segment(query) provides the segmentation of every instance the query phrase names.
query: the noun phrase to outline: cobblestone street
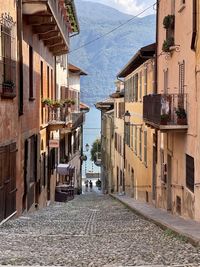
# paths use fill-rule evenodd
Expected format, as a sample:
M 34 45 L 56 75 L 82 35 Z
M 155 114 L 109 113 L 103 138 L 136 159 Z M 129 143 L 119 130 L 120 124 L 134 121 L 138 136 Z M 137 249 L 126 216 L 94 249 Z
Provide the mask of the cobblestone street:
M 57 203 L 37 212 L 23 216 L 19 219 L 8 222 L 0 228 L 0 264 L 25 265 L 54 265 L 77 266 L 125 266 L 148 265 L 184 265 L 197 266 L 200 261 L 200 249 L 196 248 L 177 237 L 173 237 L 169 231 L 164 231 L 153 224 L 139 217 L 109 196 L 104 196 L 93 193 L 89 193 L 84 195 L 76 197 L 73 201 L 66 203 Z

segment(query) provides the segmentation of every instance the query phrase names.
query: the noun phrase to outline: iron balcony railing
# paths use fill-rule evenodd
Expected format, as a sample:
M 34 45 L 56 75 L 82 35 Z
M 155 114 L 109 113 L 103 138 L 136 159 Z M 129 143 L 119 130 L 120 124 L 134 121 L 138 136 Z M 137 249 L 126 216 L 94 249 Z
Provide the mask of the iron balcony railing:
M 41 116 L 42 120 L 42 124 L 66 124 L 67 122 L 67 108 L 65 107 L 54 107 L 46 105 L 44 106 L 42 106 L 42 112 Z
M 153 95 L 148 95 L 143 97 L 143 118 L 146 123 L 155 126 L 155 127 L 161 125 L 187 125 L 187 95 L 185 94 L 151 94 Z
M 72 128 L 75 128 L 79 127 L 82 123 L 83 125 L 83 123 L 85 119 L 84 113 L 80 112 L 73 112 L 69 114 L 66 119 L 67 123 L 70 122 L 71 122 L 72 126 Z

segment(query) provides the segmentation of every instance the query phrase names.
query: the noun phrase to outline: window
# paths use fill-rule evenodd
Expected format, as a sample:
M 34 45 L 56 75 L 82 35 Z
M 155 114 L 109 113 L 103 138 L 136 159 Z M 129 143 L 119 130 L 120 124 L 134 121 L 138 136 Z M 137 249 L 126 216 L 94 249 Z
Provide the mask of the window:
M 138 75 L 137 73 L 134 77 L 134 92 L 135 100 L 137 103 L 138 99 Z
M 122 152 L 122 138 L 123 137 L 119 136 L 119 154 L 123 153 Z
M 117 151 L 117 133 L 115 133 L 115 148 Z
M 161 182 L 162 180 L 165 184 L 167 182 L 166 169 L 165 171 L 166 167 L 166 164 L 164 164 L 164 151 L 162 148 L 160 151 L 160 157 L 161 171 Z
M 164 73 L 164 93 L 167 94 L 168 92 L 168 69 L 167 69 L 163 71 Z
M 140 128 L 139 133 L 139 155 L 141 161 L 142 159 L 142 128 Z
M 139 75 L 139 100 L 142 101 L 142 70 Z
M 147 66 L 145 66 L 144 71 L 144 95 L 147 95 L 147 83 L 148 79 L 147 74 Z
M 29 46 L 29 98 L 31 101 L 34 97 L 33 92 L 33 50 L 31 46 Z
M 118 118 L 118 103 L 113 104 L 115 105 L 115 117 Z
M 0 44 L 1 52 L 0 50 L 1 64 L 1 76 L 0 80 L 1 86 L 1 92 L 3 97 L 12 98 L 16 97 L 16 64 L 15 55 L 16 51 L 14 33 L 14 23 L 12 17 L 11 17 L 7 14 L 3 14 L 1 15 L 0 24 Z
M 50 77 L 49 72 L 49 66 L 47 66 L 47 96 L 49 99 L 50 95 L 50 91 L 49 93 L 50 87 L 49 84 L 50 86 L 49 75 Z
M 135 151 L 134 151 L 137 156 L 137 127 L 135 125 L 135 136 L 134 134 L 135 140 Z
M 133 79 L 132 76 L 129 80 L 129 91 L 128 102 L 131 102 L 133 97 L 133 90 L 132 89 Z
M 41 98 L 43 98 L 44 97 L 43 92 L 43 61 L 41 61 L 40 66 L 40 82 L 41 94 Z
M 130 124 L 125 124 L 125 139 L 126 143 L 130 148 Z
M 185 62 L 184 59 L 182 63 L 179 63 L 179 92 L 180 94 L 184 94 L 185 80 Z
M 144 131 L 144 163 L 146 167 L 147 165 L 147 131 Z
M 51 68 L 51 97 L 52 99 L 56 99 L 54 95 L 54 88 L 53 75 L 53 71 Z
M 134 129 L 132 124 L 130 127 L 130 148 L 133 149 L 133 129 Z
M 186 154 L 186 184 L 187 188 L 193 192 L 194 192 L 194 158 Z

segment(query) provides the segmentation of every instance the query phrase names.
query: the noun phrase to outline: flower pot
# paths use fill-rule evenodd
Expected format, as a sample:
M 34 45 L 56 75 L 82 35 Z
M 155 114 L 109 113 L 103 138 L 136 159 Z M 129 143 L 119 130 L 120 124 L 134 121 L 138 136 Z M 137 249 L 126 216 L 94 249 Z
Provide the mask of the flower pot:
M 180 125 L 187 125 L 187 118 L 177 118 L 177 124 Z
M 160 124 L 163 125 L 167 125 L 168 120 L 166 119 L 161 119 Z

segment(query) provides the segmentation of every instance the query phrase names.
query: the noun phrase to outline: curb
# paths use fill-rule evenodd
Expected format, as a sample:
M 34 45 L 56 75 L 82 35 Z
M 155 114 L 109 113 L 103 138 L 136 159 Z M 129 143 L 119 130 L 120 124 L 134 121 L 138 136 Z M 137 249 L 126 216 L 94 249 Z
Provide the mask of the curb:
M 112 198 L 120 202 L 121 203 L 136 214 L 144 219 L 149 221 L 153 223 L 159 227 L 163 230 L 165 230 L 169 229 L 176 235 L 180 237 L 184 237 L 185 241 L 191 243 L 193 246 L 198 247 L 200 246 L 200 240 L 191 235 L 181 231 L 179 229 L 175 228 L 169 224 L 166 223 L 160 220 L 154 218 L 148 215 L 133 207 L 116 196 L 112 194 L 109 194 Z

